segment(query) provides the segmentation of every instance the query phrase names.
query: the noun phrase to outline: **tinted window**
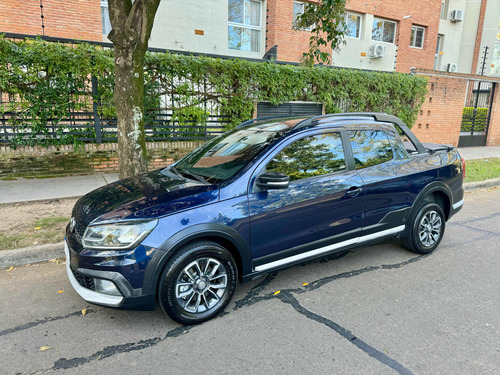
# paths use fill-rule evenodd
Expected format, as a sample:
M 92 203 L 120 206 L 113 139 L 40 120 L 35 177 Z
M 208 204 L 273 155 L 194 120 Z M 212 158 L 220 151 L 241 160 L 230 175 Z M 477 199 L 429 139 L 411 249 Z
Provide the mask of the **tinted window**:
M 356 169 L 359 169 L 382 163 L 393 158 L 393 151 L 387 136 L 382 130 L 353 130 L 348 132 L 354 156 Z
M 332 173 L 345 169 L 345 165 L 344 152 L 340 133 L 332 133 L 315 136 L 312 136 L 301 139 L 288 146 L 277 155 L 266 167 L 266 171 L 275 171 L 283 173 L 289 176 L 291 181 Z
M 203 146 L 185 157 L 174 166 L 177 170 L 199 175 L 209 180 L 219 181 L 229 179 L 252 160 L 265 148 L 271 143 L 282 136 L 294 126 L 301 119 L 291 119 L 290 121 L 286 120 L 282 122 L 271 121 L 258 123 L 252 126 L 234 129 L 208 142 Z

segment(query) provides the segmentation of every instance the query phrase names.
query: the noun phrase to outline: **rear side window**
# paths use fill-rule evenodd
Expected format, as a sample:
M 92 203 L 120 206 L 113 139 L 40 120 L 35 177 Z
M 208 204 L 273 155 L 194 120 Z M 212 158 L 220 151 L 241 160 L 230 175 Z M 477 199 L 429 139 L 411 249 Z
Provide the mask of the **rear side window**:
M 299 140 L 286 147 L 270 161 L 266 167 L 267 172 L 272 171 L 283 173 L 289 176 L 291 181 L 299 180 L 305 178 L 333 173 L 346 169 L 343 146 L 340 133 L 335 132 L 327 134 L 306 137 Z
M 351 145 L 353 151 L 356 169 L 360 169 L 379 164 L 387 161 L 393 159 L 393 151 L 387 135 L 382 130 L 368 130 L 354 130 L 348 131 Z

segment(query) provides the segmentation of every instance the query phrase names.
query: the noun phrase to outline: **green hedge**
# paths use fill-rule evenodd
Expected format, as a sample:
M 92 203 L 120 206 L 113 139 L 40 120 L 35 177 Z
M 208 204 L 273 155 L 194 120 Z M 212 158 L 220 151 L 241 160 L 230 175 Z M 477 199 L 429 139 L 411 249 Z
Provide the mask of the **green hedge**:
M 227 60 L 196 56 L 177 55 L 168 53 L 148 53 L 146 57 L 145 76 L 146 94 L 146 120 L 149 124 L 158 108 L 173 110 L 173 120 L 187 128 L 192 124 L 204 124 L 210 113 L 229 116 L 231 127 L 251 117 L 254 110 L 254 101 L 268 101 L 276 105 L 295 100 L 322 102 L 327 113 L 346 111 L 379 111 L 397 115 L 410 126 L 414 123 L 418 111 L 426 93 L 426 79 L 418 76 L 321 67 L 311 68 L 271 63 L 263 63 L 234 59 Z M 99 113 L 106 118 L 113 117 L 115 113 L 113 98 L 114 75 L 113 70 L 113 51 L 85 44 L 71 45 L 32 40 L 13 42 L 0 36 L 0 91 L 11 98 L 11 103 L 1 103 L 0 112 L 17 112 L 9 121 L 23 134 L 23 129 L 30 130 L 31 136 L 27 140 L 25 135 L 18 140 L 17 144 L 68 143 L 74 140 L 64 134 L 65 122 L 71 111 L 92 110 L 92 100 L 89 76 L 94 75 L 99 80 Z M 47 140 L 49 132 L 47 125 L 57 126 L 59 139 Z M 166 107 L 161 100 L 161 94 L 173 95 L 175 100 Z M 204 104 L 205 99 L 212 106 L 213 110 L 207 110 Z M 81 126 L 89 128 L 94 125 L 88 123 Z
M 478 107 L 474 118 L 474 107 L 464 107 L 463 112 L 461 127 L 461 131 L 469 131 L 473 130 L 472 127 L 474 124 L 474 131 L 484 131 L 486 128 L 487 119 L 488 115 L 488 108 L 484 107 Z

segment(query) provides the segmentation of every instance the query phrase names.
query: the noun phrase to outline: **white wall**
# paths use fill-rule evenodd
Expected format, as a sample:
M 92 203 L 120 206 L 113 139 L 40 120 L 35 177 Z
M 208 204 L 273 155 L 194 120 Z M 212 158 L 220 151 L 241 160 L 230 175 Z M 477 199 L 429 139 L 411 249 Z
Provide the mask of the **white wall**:
M 462 47 L 462 39 L 465 21 L 461 22 L 454 22 L 450 21 L 451 12 L 456 9 L 463 11 L 465 16 L 470 19 L 469 15 L 466 11 L 467 7 L 467 0 L 450 0 L 446 19 L 440 19 L 438 33 L 444 36 L 442 48 L 443 53 L 438 60 L 437 70 L 441 70 L 445 71 L 448 63 L 459 63 L 461 51 L 464 50 L 470 49 L 470 47 Z M 459 72 L 465 73 L 462 68 L 461 64 L 459 64 Z M 474 34 L 474 42 L 475 40 L 475 31 L 471 34 Z M 472 53 L 474 48 L 472 44 Z
M 233 50 L 228 48 L 228 0 L 162 0 L 157 11 L 149 45 L 151 47 L 221 55 L 256 58 L 262 58 L 265 52 L 265 16 L 266 2 L 262 2 L 262 13 L 261 18 L 262 26 L 260 48 L 260 52 L 253 52 Z M 194 30 L 203 30 L 204 35 L 196 35 Z
M 492 58 L 493 56 L 497 33 L 499 20 L 500 16 L 500 0 L 489 0 L 486 9 L 483 29 L 477 69 L 478 74 L 481 72 L 484 50 L 485 45 L 489 47 L 489 52 L 487 56 L 484 73 L 486 75 L 490 75 L 491 71 Z
M 361 31 L 359 40 L 356 38 L 346 37 L 346 45 L 340 46 L 339 50 L 333 52 L 333 65 L 336 66 L 354 68 L 385 71 L 394 71 L 395 67 L 396 53 L 396 45 L 393 43 L 388 43 L 371 40 L 373 20 L 374 16 L 370 14 L 364 14 L 361 20 Z M 386 47 L 386 52 L 384 57 L 380 58 L 370 58 L 370 47 L 376 44 L 380 44 Z M 366 56 L 361 56 L 363 52 Z

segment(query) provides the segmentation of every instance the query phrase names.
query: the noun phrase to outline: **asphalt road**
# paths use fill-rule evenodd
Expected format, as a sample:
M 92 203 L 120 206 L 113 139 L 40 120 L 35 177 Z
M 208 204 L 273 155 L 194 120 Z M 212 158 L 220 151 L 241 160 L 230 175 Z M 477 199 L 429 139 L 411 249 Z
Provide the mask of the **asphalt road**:
M 500 359 L 500 188 L 467 193 L 464 209 L 448 223 L 444 240 L 436 251 L 428 256 L 420 256 L 407 252 L 396 242 L 359 248 L 343 256 L 295 267 L 240 286 L 225 313 L 218 318 L 198 326 L 186 327 L 175 324 L 160 312 L 120 311 L 88 305 L 72 289 L 66 277 L 63 263 L 47 263 L 0 271 L 0 374 L 62 373 L 109 374 L 133 373 L 148 374 L 392 374 L 499 374 Z

